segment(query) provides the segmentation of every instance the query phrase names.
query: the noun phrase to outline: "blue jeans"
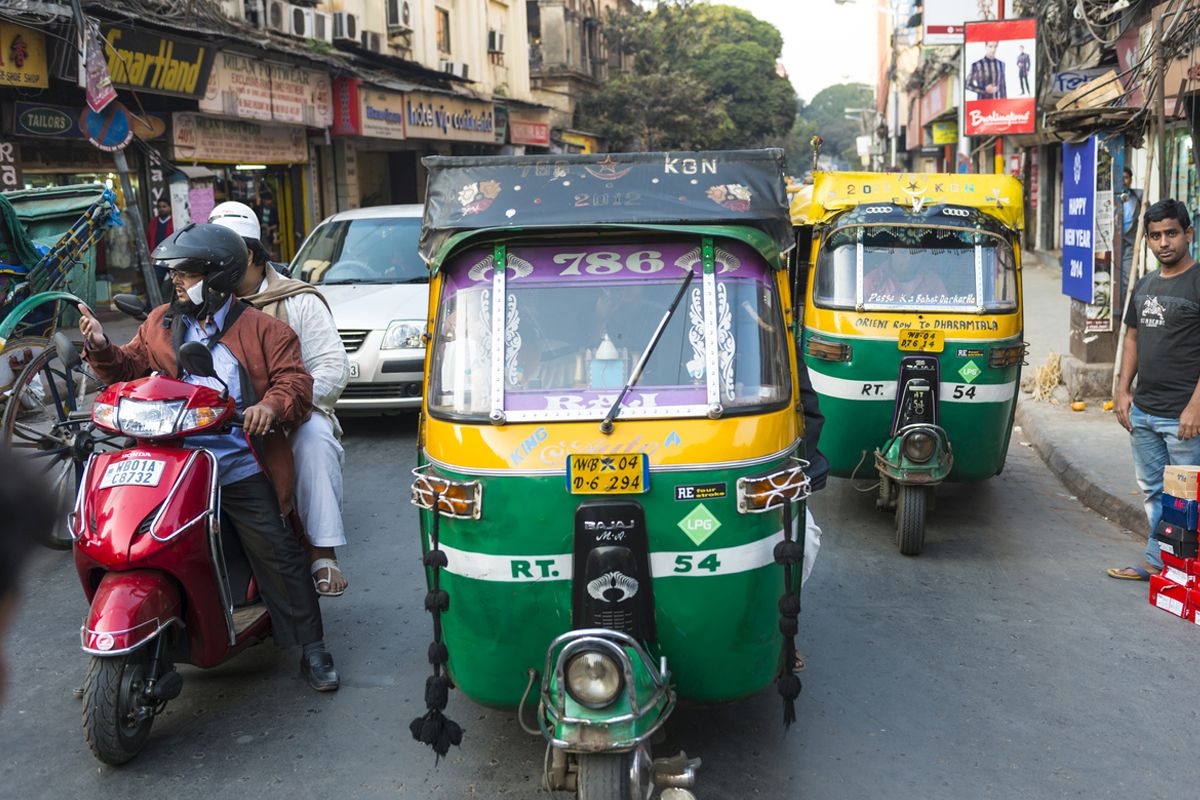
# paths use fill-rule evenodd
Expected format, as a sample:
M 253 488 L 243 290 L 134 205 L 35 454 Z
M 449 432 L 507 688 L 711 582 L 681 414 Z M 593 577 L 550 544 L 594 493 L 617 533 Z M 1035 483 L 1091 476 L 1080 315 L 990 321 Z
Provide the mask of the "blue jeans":
M 1162 564 L 1158 544 L 1152 536 L 1161 518 L 1161 500 L 1163 484 L 1163 469 L 1169 465 L 1194 465 L 1200 463 L 1200 437 L 1184 440 L 1177 436 L 1179 419 L 1151 415 L 1132 405 L 1130 415 L 1132 427 L 1131 440 L 1136 478 L 1144 497 L 1145 509 L 1149 524 L 1150 535 L 1145 551 L 1145 561 L 1161 570 Z

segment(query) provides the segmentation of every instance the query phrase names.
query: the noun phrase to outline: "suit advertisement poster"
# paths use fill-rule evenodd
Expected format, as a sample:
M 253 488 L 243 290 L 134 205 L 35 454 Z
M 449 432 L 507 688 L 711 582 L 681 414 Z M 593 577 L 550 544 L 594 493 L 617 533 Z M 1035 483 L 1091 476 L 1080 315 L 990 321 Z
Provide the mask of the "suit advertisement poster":
M 1036 133 L 1036 90 L 1037 84 L 1036 19 L 1015 19 L 998 21 L 969 22 L 965 24 L 964 49 L 965 135 L 970 136 L 986 136 Z

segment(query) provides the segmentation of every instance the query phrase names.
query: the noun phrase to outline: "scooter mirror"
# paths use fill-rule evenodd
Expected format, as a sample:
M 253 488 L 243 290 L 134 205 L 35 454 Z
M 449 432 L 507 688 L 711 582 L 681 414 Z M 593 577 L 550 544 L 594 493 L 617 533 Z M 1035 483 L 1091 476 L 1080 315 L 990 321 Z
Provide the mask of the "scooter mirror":
M 212 354 L 206 346 L 196 341 L 183 343 L 179 350 L 179 362 L 185 371 L 194 376 L 209 378 L 217 378 L 213 363 Z
M 144 321 L 147 316 L 147 310 L 146 305 L 141 298 L 133 294 L 121 293 L 113 296 L 113 304 L 123 313 L 140 321 Z
M 58 359 L 62 362 L 65 367 L 73 369 L 78 367 L 82 364 L 82 360 L 75 345 L 64 331 L 58 331 L 53 335 L 52 340 Z

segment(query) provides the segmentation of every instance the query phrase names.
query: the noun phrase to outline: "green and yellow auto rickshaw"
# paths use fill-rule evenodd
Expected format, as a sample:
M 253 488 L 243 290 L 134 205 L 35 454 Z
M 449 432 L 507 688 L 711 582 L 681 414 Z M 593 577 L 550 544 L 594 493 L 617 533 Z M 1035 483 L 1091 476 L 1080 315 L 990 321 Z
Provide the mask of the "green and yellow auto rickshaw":
M 413 721 L 412 735 L 443 753 L 462 733 L 443 713 L 450 683 L 479 704 L 512 709 L 548 742 L 544 786 L 593 799 L 648 798 L 657 786 L 666 797 L 689 798 L 698 759 L 651 759 L 650 742 L 679 701 L 720 702 L 746 697 L 777 681 L 788 711 L 800 689 L 793 667 L 806 523 L 803 418 L 798 409 L 795 330 L 784 255 L 792 244 L 779 151 L 425 159 L 430 174 L 421 250 L 431 270 L 429 347 L 413 501 L 419 508 L 434 633 L 425 715 Z
M 945 481 L 978 481 L 1000 473 L 1005 463 L 1024 354 L 1019 237 L 1023 222 L 1022 185 L 1013 177 L 993 175 L 842 173 L 816 173 L 811 194 L 794 193 L 791 211 L 798 238 L 810 249 L 796 260 L 803 265 L 803 357 L 826 419 L 820 444 L 834 475 L 850 478 L 879 475 L 878 507 L 895 512 L 896 540 L 902 554 L 917 555 L 923 548 L 926 514 L 935 486 Z

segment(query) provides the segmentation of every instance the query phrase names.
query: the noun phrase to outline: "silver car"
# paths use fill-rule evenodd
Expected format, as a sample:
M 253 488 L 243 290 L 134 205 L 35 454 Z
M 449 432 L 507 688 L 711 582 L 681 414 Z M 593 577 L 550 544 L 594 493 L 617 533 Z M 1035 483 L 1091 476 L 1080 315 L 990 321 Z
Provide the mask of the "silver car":
M 291 274 L 317 286 L 328 302 L 350 360 L 350 380 L 336 407 L 338 412 L 388 412 L 420 408 L 425 348 L 423 338 L 427 322 L 429 274 L 417 251 L 423 205 L 397 205 L 366 208 L 337 213 L 323 221 L 306 239 L 291 265 Z

